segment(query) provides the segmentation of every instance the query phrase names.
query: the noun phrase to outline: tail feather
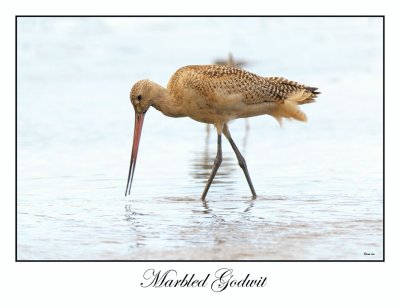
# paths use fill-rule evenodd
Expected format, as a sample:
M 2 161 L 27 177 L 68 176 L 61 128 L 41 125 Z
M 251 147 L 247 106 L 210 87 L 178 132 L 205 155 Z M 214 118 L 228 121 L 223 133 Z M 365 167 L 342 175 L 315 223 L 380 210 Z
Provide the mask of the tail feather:
M 279 92 L 283 97 L 289 98 L 293 95 L 299 95 L 299 91 L 304 94 L 303 100 L 298 102 L 302 104 L 312 102 L 317 96 L 320 92 L 316 91 L 319 89 L 316 87 L 312 87 L 293 81 L 280 77 L 263 77 L 269 84 L 273 84 L 276 88 L 277 92 Z M 308 93 L 308 99 L 306 98 Z
M 308 88 L 303 88 L 289 94 L 285 100 L 285 101 L 289 101 L 293 102 L 297 104 L 304 104 L 314 102 L 319 92 L 313 91 L 312 90 Z M 313 88 L 311 89 L 316 89 L 317 88 Z
M 305 122 L 307 121 L 307 117 L 305 113 L 301 111 L 298 105 L 309 103 L 313 102 L 316 95 L 311 90 L 305 89 L 300 89 L 296 91 L 291 94 L 284 100 L 282 104 L 277 105 L 273 116 L 274 116 L 282 127 L 282 118 L 293 119 L 300 121 Z
M 295 119 L 299 121 L 305 122 L 307 121 L 307 117 L 305 113 L 301 111 L 297 104 L 295 102 L 291 101 L 286 101 L 282 104 L 276 105 L 275 108 L 271 114 L 278 122 L 282 127 L 282 118 L 293 119 Z
M 279 123 L 282 127 L 282 118 L 293 119 L 300 121 L 307 122 L 307 117 L 305 113 L 301 111 L 298 105 L 314 102 L 319 93 L 317 87 L 312 87 L 308 86 L 292 81 L 279 77 L 267 77 L 266 80 L 271 83 L 276 85 L 279 90 L 279 92 L 282 96 L 282 99 L 279 104 L 276 105 L 270 113 Z
M 320 94 L 322 92 L 315 91 L 319 89 L 316 87 L 306 87 L 306 89 L 316 95 Z

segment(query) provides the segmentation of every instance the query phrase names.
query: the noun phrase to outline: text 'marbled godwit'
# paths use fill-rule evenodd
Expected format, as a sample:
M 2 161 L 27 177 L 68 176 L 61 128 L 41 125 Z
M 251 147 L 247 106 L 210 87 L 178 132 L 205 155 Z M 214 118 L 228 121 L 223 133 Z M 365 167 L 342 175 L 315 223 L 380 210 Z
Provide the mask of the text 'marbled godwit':
M 202 195 L 200 199 L 204 200 L 220 165 L 222 161 L 221 140 L 222 132 L 230 143 L 236 155 L 239 164 L 243 171 L 253 196 L 257 196 L 244 160 L 232 138 L 228 128 L 228 122 L 233 119 L 244 118 L 266 114 L 273 116 L 280 124 L 283 118 L 291 118 L 301 121 L 306 121 L 306 115 L 299 109 L 298 105 L 313 102 L 319 93 L 315 87 L 311 87 L 280 77 L 262 77 L 239 68 L 219 65 L 192 65 L 179 68 L 170 79 L 167 88 L 161 86 L 149 80 L 141 80 L 134 84 L 130 93 L 130 99 L 135 111 L 135 124 L 133 142 L 128 178 L 125 195 L 130 193 L 137 158 L 140 139 L 144 118 L 147 111 L 151 106 L 160 111 L 165 115 L 171 117 L 189 117 L 197 121 L 214 125 L 217 129 L 218 139 L 217 153 L 212 171 Z

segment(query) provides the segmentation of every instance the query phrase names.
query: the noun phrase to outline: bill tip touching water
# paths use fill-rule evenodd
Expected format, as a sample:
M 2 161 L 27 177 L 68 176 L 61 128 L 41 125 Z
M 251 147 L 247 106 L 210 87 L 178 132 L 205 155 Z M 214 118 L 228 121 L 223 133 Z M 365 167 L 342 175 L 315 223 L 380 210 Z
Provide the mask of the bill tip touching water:
M 246 118 L 266 114 L 272 116 L 281 124 L 282 118 L 295 119 L 301 121 L 307 121 L 305 113 L 300 110 L 299 105 L 313 102 L 319 93 L 317 87 L 311 87 L 280 77 L 262 77 L 239 68 L 235 67 L 219 65 L 190 65 L 178 69 L 171 77 L 166 88 L 149 80 L 140 80 L 133 85 L 130 94 L 130 99 L 135 111 L 135 123 L 133 141 L 128 178 L 125 193 L 126 197 L 130 192 L 138 154 L 141 132 L 146 112 L 151 106 L 169 117 L 187 117 L 203 123 L 212 124 L 216 127 L 218 136 L 217 153 L 212 170 L 201 197 L 204 201 L 222 160 L 221 139 L 222 133 L 228 140 L 237 158 L 239 165 L 242 169 L 253 197 L 257 196 L 247 168 L 246 162 L 232 138 L 228 126 L 229 121 L 240 118 Z

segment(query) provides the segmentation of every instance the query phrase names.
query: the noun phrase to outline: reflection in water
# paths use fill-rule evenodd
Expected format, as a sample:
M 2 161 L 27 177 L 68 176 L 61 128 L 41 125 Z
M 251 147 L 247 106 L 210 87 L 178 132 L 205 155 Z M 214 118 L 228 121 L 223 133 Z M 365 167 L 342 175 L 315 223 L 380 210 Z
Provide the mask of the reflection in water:
M 246 213 L 250 213 L 252 208 L 254 207 L 256 199 L 257 199 L 257 196 L 251 196 L 251 199 L 248 201 L 244 202 L 244 203 L 249 205 L 245 208 L 244 212 Z
M 195 179 L 201 180 L 201 183 L 207 183 L 208 178 L 213 167 L 214 161 L 216 154 L 216 148 L 210 152 L 209 146 L 210 136 L 209 131 L 206 135 L 204 146 L 204 150 L 194 153 L 191 164 L 190 175 Z M 223 159 L 222 163 L 212 184 L 224 183 L 222 184 L 229 184 L 234 183 L 232 176 L 233 171 L 238 167 L 236 161 L 236 157 L 234 158 L 226 153 L 222 153 Z
M 254 206 L 254 200 L 253 200 L 249 203 L 248 207 L 243 211 L 246 213 L 251 213 L 251 210 Z
M 131 222 L 135 225 L 139 224 L 138 223 L 138 216 L 143 216 L 143 214 L 141 214 L 132 209 L 130 204 L 126 204 L 125 207 L 125 220 Z
M 141 219 L 144 215 L 132 209 L 130 204 L 126 204 L 125 207 L 125 221 L 129 222 L 131 225 L 133 231 L 135 231 L 136 236 L 135 240 L 130 243 L 132 243 L 137 247 L 145 245 L 146 241 L 146 239 L 145 232 L 137 232 L 137 231 L 142 229 L 143 224 Z
M 206 184 L 209 176 L 213 167 L 214 161 L 216 154 L 216 148 L 212 148 L 210 152 L 210 130 L 208 124 L 204 144 L 204 150 L 194 153 L 191 164 L 190 175 L 195 179 L 200 180 L 202 184 Z M 222 187 L 226 185 L 229 190 L 230 188 L 228 184 L 234 184 L 233 172 L 236 170 L 240 170 L 241 175 L 243 173 L 238 164 L 237 159 L 230 146 L 229 149 L 222 153 L 223 159 L 222 163 L 212 184 L 222 184 Z M 243 137 L 241 153 L 245 156 L 249 134 L 249 126 L 246 125 L 245 133 Z M 223 137 L 223 142 L 227 142 L 226 138 Z
M 245 132 L 242 142 L 242 147 L 241 152 L 244 157 L 245 157 L 246 150 L 247 146 L 247 143 L 249 135 L 250 127 L 248 119 L 246 119 Z
M 160 210 L 154 210 L 154 204 L 149 208 L 140 201 L 126 203 L 124 210 L 124 219 L 130 227 L 130 234 L 129 241 L 132 255 L 137 259 L 157 259 L 168 258 L 168 253 L 184 247 L 191 247 L 189 251 L 199 246 L 212 247 L 217 251 L 222 250 L 231 243 L 232 238 L 246 238 L 249 226 L 260 219 L 254 213 L 256 199 L 249 197 L 230 198 L 221 208 L 221 201 L 202 201 L 198 198 L 180 197 L 164 197 L 156 200 Z M 198 252 L 191 259 L 202 259 L 202 254 Z M 153 248 L 153 254 L 145 254 L 149 245 Z M 161 256 L 153 247 L 162 247 Z
M 206 214 L 210 214 L 211 210 L 212 211 L 209 206 L 208 203 L 208 201 L 206 200 L 202 200 L 202 202 L 204 209 L 203 213 Z

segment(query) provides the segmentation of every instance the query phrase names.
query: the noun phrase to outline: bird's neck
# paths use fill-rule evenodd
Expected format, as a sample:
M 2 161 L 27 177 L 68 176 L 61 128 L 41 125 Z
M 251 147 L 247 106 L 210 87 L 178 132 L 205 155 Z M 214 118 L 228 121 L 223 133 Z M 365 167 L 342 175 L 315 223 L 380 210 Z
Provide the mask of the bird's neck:
M 165 115 L 171 117 L 182 117 L 186 116 L 182 113 L 182 109 L 181 106 L 176 100 L 168 91 L 168 90 L 161 86 L 155 83 L 153 83 L 153 87 L 154 87 L 156 91 L 155 90 L 154 100 L 152 106 Z

